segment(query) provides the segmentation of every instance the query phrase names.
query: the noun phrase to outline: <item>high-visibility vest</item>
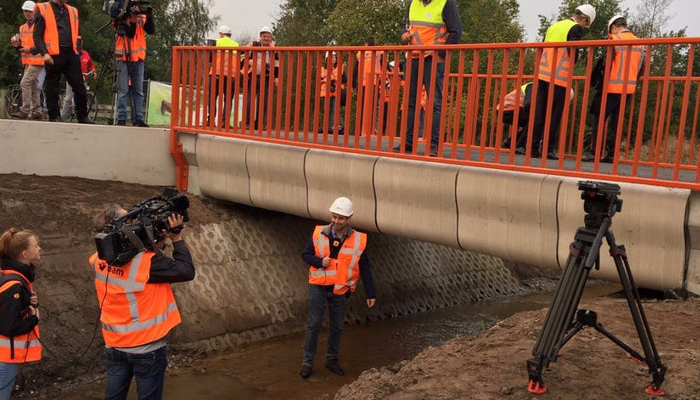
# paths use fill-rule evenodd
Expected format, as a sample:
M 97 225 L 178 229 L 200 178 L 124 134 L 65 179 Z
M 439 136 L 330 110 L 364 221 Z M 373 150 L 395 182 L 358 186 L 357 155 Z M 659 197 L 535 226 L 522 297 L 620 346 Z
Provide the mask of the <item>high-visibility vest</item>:
M 152 257 L 156 254 L 151 251 L 141 251 L 129 263 L 119 267 L 109 265 L 103 260 L 99 259 L 97 253 L 93 254 L 89 260 L 95 271 L 95 286 L 101 309 L 102 332 L 105 344 L 111 347 L 131 347 L 143 345 L 160 339 L 166 336 L 170 330 L 180 323 L 181 318 L 169 283 L 148 283 Z
M 512 111 L 523 106 L 523 101 L 525 97 L 527 87 L 533 83 L 529 82 L 520 87 L 520 97 L 521 98 L 517 99 L 517 93 L 518 89 L 515 89 L 507 94 L 504 98 L 503 105 L 503 111 Z M 496 110 L 500 110 L 500 103 L 496 105 Z
M 345 293 L 349 290 L 354 293 L 360 275 L 359 268 L 359 260 L 366 246 L 367 237 L 365 233 L 354 231 L 346 238 L 338 252 L 337 259 L 332 260 L 329 266 L 325 268 L 316 268 L 310 265 L 309 274 L 309 283 L 315 285 L 333 285 L 333 294 L 340 295 Z M 315 229 L 312 238 L 316 257 L 323 258 L 330 255 L 330 246 L 329 237 L 321 232 L 326 228 L 330 229 L 330 225 L 322 226 L 318 225 Z
M 381 58 L 384 53 L 381 51 L 375 51 L 365 50 L 363 54 L 362 50 L 356 53 L 356 57 L 358 62 L 358 73 L 360 68 L 359 64 L 362 64 L 362 75 L 359 83 L 363 86 L 372 86 L 376 81 L 376 75 L 381 72 Z M 371 79 L 371 75 L 373 72 L 375 76 L 375 80 Z M 374 69 L 372 69 L 372 62 L 374 58 Z
M 0 335 L 0 362 L 11 363 L 21 363 L 41 360 L 42 354 L 42 346 L 40 340 L 39 328 L 37 324 L 29 333 L 11 337 Z M 16 271 L 10 270 L 2 270 L 2 279 L 0 285 L 0 294 L 12 286 L 19 284 L 24 286 L 30 294 L 32 290 L 32 286 L 28 279 L 23 275 Z
M 448 36 L 444 20 L 442 16 L 447 0 L 432 0 L 429 4 L 424 4 L 422 0 L 413 0 L 409 7 L 409 31 L 413 39 L 411 44 L 418 45 L 428 45 L 445 44 Z
M 117 35 L 116 45 L 114 53 L 118 60 L 122 61 L 126 61 L 126 53 L 128 52 L 130 56 L 128 61 L 134 62 L 146 60 L 146 35 L 144 27 L 147 21 L 147 16 L 142 14 L 138 15 L 129 17 L 127 20 L 128 23 L 136 23 L 135 34 L 133 38 L 129 38 L 124 35 Z
M 566 86 L 569 75 L 572 72 L 571 59 L 568 48 L 544 48 L 540 59 L 538 79 L 553 83 L 559 86 Z M 566 42 L 568 33 L 577 22 L 569 19 L 556 22 L 548 28 L 545 38 L 545 42 Z M 556 57 L 556 66 L 554 65 Z
M 625 94 L 631 94 L 635 92 L 637 81 L 639 71 L 645 56 L 645 50 L 643 46 L 615 46 L 615 54 L 611 65 L 611 69 L 607 89 L 607 93 L 615 93 L 622 94 L 625 81 L 625 66 L 629 58 L 629 64 L 627 76 Z M 609 36 L 609 39 L 616 40 L 634 40 L 638 38 L 630 31 L 623 31 L 621 33 Z
M 235 76 L 240 68 L 238 55 L 236 50 L 226 51 L 218 50 L 214 52 L 214 56 L 212 59 L 212 65 L 210 73 L 217 75 Z M 216 47 L 239 47 L 239 43 L 227 36 L 225 36 L 216 40 Z M 229 72 L 229 68 L 231 68 L 231 72 Z
M 19 32 L 21 40 L 22 47 L 30 49 L 34 47 L 34 43 L 33 36 L 34 24 L 30 27 L 28 23 L 26 23 L 19 27 Z M 29 52 L 21 51 L 21 60 L 22 64 L 27 65 L 44 65 L 43 55 L 39 54 L 32 54 Z
M 331 73 L 329 78 L 327 69 L 324 64 L 321 68 L 320 98 L 321 97 L 335 96 L 338 92 L 339 94 L 344 87 L 341 80 L 342 78 L 342 64 L 331 67 Z M 331 91 L 330 87 L 333 80 L 335 83 L 335 90 Z
M 45 21 L 45 27 L 43 37 L 47 50 L 50 55 L 56 55 L 60 54 L 58 29 L 57 26 L 54 12 L 50 1 L 41 3 L 37 3 L 36 8 Z M 64 4 L 68 12 L 71 31 L 72 46 L 75 54 L 78 54 L 78 48 L 77 44 L 79 27 L 78 9 L 67 4 Z

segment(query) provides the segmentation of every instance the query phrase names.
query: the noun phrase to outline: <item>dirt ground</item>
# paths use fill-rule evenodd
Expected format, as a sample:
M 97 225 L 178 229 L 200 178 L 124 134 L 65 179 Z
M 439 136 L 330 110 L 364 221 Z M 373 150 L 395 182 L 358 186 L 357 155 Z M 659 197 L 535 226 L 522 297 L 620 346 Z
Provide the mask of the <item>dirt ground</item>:
M 591 328 L 584 329 L 563 348 L 562 355 L 543 375 L 548 389 L 546 394 L 538 396 L 527 393 L 526 361 L 530 356 L 546 313 L 545 309 L 521 313 L 505 319 L 481 335 L 471 338 L 456 338 L 437 348 L 427 348 L 413 359 L 390 366 L 366 371 L 356 381 L 341 388 L 335 396 L 335 400 L 363 400 L 386 399 L 394 400 L 501 399 L 517 400 L 539 398 L 551 400 L 558 399 L 639 399 L 650 398 L 643 391 L 651 381 L 646 366 L 635 362 L 620 348 Z M 685 301 L 650 301 L 643 304 L 661 360 L 669 368 L 662 388 L 666 393 L 663 398 L 681 400 L 700 400 L 700 338 L 697 333 L 700 329 L 700 301 L 696 298 Z M 626 301 L 622 298 L 601 298 L 582 302 L 580 307 L 598 311 L 599 323 L 641 353 L 641 349 Z

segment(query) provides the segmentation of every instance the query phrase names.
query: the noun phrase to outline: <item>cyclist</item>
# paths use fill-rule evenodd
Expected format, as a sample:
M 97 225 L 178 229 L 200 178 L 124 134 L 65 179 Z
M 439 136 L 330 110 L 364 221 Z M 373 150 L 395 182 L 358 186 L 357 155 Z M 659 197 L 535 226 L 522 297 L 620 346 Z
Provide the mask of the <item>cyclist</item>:
M 80 60 L 83 79 L 87 91 L 88 88 L 87 83 L 88 78 L 92 75 L 96 76 L 96 69 L 88 52 L 83 47 L 83 40 L 80 36 L 77 41 L 78 51 L 80 56 Z M 66 121 L 70 120 L 74 110 L 74 94 L 70 85 L 66 81 L 66 87 L 60 114 L 62 119 Z M 90 108 L 90 104 L 88 104 L 88 109 Z
M 42 110 L 38 77 L 44 68 L 44 61 L 42 56 L 36 53 L 33 37 L 33 32 L 35 24 L 34 15 L 35 2 L 28 0 L 22 6 L 22 12 L 27 22 L 19 28 L 19 35 L 14 36 L 11 40 L 12 44 L 20 51 L 22 64 L 24 69 L 23 76 L 20 85 L 22 93 L 22 103 L 21 108 L 17 111 L 12 113 L 11 116 L 18 119 L 31 119 L 42 120 Z

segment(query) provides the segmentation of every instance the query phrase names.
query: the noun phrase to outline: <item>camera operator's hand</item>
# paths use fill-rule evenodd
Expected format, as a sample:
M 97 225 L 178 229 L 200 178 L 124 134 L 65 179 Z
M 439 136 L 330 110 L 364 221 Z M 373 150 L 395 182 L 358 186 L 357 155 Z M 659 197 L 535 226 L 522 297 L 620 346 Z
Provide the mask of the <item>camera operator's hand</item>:
M 28 315 L 31 316 L 36 316 L 39 320 L 40 318 L 40 313 L 38 308 L 33 306 L 29 306 L 28 309 Z
M 177 214 L 171 214 L 168 218 L 168 223 L 171 229 L 178 227 L 182 227 L 184 223 L 184 216 Z M 182 240 L 180 233 L 176 233 L 168 231 L 166 231 L 166 235 L 174 242 Z

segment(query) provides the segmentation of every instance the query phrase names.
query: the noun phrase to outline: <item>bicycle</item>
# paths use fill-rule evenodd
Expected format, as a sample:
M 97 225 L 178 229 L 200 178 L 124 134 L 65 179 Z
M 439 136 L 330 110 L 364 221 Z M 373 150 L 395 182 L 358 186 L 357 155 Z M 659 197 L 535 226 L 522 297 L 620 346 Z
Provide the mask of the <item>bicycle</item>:
M 86 97 L 87 109 L 87 117 L 94 120 L 97 116 L 98 111 L 97 107 L 96 96 L 95 92 L 90 90 L 90 86 L 88 83 L 88 79 L 90 76 L 95 74 L 95 71 L 91 71 L 82 74 L 84 80 L 87 93 Z M 71 108 L 71 114 L 68 120 L 73 120 L 76 115 L 74 105 Z M 62 90 L 59 104 L 60 104 L 62 109 L 65 90 Z

